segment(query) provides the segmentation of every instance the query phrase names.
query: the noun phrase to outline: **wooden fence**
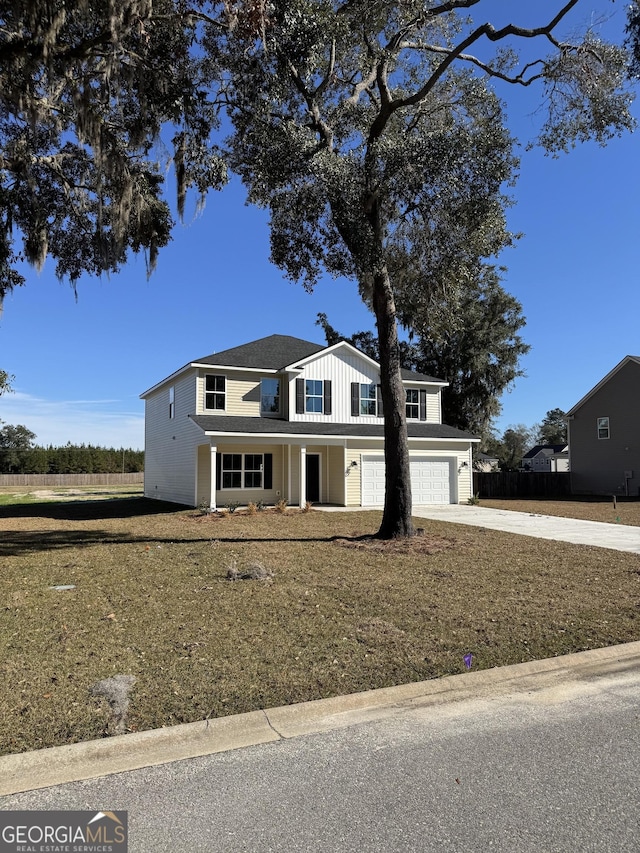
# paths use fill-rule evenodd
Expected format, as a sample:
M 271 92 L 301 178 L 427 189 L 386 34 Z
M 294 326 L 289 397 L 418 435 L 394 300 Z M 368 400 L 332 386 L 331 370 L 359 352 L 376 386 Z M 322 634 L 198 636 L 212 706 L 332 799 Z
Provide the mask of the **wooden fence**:
M 133 473 L 77 474 L 0 474 L 0 487 L 8 487 L 19 486 L 34 487 L 38 486 L 49 487 L 95 486 L 114 485 L 123 485 L 143 483 L 144 472 Z
M 553 473 L 531 472 L 493 472 L 489 473 L 473 472 L 473 493 L 481 498 L 537 498 L 541 497 L 552 498 L 571 496 L 570 473 L 566 472 Z

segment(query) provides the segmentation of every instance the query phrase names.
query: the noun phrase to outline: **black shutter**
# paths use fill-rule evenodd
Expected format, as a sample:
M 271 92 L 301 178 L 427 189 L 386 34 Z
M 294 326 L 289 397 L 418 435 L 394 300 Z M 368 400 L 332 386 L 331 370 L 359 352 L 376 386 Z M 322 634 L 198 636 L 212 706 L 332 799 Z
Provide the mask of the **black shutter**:
M 300 414 L 304 413 L 305 391 L 304 379 L 298 378 L 296 381 L 296 413 Z
M 376 390 L 376 413 L 378 417 L 384 417 L 383 403 L 381 385 L 377 385 Z
M 427 394 L 426 390 L 419 390 L 419 416 L 420 420 L 425 421 L 427 420 Z
M 324 380 L 323 386 L 323 390 L 324 402 L 323 401 L 324 413 L 326 415 L 332 415 L 332 384 L 330 380 Z
M 360 412 L 360 398 L 359 383 L 351 383 L 351 415 L 355 417 L 359 416 Z
M 216 454 L 216 487 L 215 485 L 216 491 L 221 490 L 221 480 L 222 460 L 222 456 L 218 451 Z
M 269 454 L 264 454 L 263 467 L 263 489 L 272 489 L 272 471 L 273 467 L 272 462 L 272 453 L 267 453 Z

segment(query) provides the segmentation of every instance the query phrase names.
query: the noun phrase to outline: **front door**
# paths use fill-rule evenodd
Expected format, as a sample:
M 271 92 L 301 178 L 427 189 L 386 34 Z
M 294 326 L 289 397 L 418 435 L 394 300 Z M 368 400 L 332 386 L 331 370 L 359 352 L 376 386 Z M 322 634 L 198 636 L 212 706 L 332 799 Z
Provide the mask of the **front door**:
M 312 503 L 320 501 L 320 455 L 306 453 L 306 500 Z

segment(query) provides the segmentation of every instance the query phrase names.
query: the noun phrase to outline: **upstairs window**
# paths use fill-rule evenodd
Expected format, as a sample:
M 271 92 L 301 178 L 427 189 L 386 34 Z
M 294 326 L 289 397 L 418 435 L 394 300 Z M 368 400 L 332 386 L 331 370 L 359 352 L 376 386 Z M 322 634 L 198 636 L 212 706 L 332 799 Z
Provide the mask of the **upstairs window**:
M 361 415 L 369 415 L 376 416 L 377 412 L 377 388 L 376 384 L 373 383 L 369 384 L 359 384 L 359 411 Z
M 173 385 L 169 389 L 169 418 L 172 419 L 175 417 L 175 389 Z
M 209 374 L 205 376 L 205 409 L 210 410 L 225 410 L 226 406 L 226 376 Z
M 323 384 L 322 380 L 305 380 L 305 411 L 312 413 L 322 413 L 323 409 Z
M 261 414 L 266 415 L 272 415 L 279 414 L 280 410 L 280 379 L 269 378 L 261 380 Z
M 610 439 L 610 432 L 609 417 L 601 417 L 597 419 L 597 431 L 598 439 Z
M 407 420 L 414 420 L 427 421 L 427 393 L 425 389 L 414 389 L 408 388 L 406 391 L 406 416 Z
M 302 414 L 307 413 L 331 415 L 332 411 L 332 384 L 330 380 L 319 380 L 298 378 L 296 381 L 296 414 Z
M 406 389 L 406 418 L 415 420 L 419 419 L 419 393 L 418 389 Z

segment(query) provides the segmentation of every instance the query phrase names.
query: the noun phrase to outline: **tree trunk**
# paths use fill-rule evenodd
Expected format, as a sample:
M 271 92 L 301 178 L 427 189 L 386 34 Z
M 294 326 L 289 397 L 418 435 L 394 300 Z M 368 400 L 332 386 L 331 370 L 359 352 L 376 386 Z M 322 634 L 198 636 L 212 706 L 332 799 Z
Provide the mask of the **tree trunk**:
M 373 278 L 372 300 L 378 331 L 380 358 L 380 376 L 384 409 L 385 499 L 383 518 L 377 537 L 383 539 L 410 537 L 414 534 L 412 519 L 412 505 L 409 454 L 406 421 L 406 396 L 401 377 L 395 302 L 388 272 L 385 265 Z

